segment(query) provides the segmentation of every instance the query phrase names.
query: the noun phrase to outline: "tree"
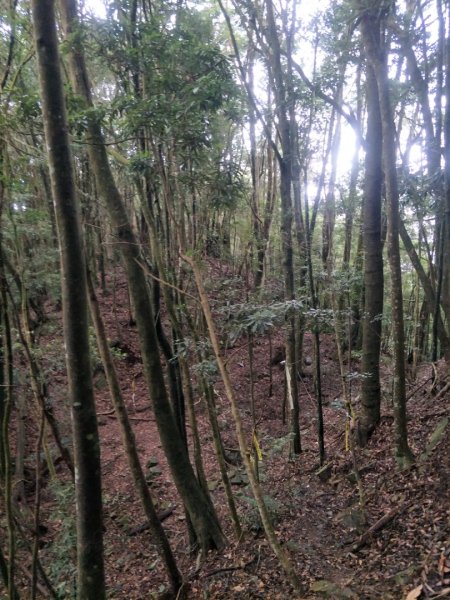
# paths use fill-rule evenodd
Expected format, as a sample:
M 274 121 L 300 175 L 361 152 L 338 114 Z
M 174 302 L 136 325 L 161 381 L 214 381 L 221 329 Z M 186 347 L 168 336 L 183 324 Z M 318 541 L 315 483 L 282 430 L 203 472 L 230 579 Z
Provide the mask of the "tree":
M 269 126 L 264 122 L 264 128 L 277 160 L 280 176 L 279 192 L 281 203 L 281 222 L 280 226 L 285 299 L 289 302 L 295 299 L 294 248 L 292 238 L 292 230 L 294 215 L 294 208 L 292 195 L 294 155 L 296 151 L 295 136 L 295 120 L 291 123 L 289 118 L 294 116 L 294 99 L 289 81 L 289 76 L 283 67 L 283 56 L 273 3 L 267 0 L 265 7 L 266 27 L 261 27 L 255 6 L 249 5 L 249 27 L 254 29 L 260 49 L 267 60 L 270 85 L 273 90 L 278 136 L 281 152 L 272 138 Z M 287 314 L 286 357 L 286 383 L 290 414 L 290 429 L 293 435 L 292 448 L 295 455 L 301 452 L 297 375 L 298 367 L 296 324 L 295 313 Z M 228 13 L 225 9 L 223 3 L 218 0 L 226 20 L 234 49 L 238 59 L 241 78 L 246 81 L 246 77 L 239 54 L 239 50 Z M 256 103 L 252 88 L 246 83 L 246 89 L 252 108 L 256 110 Z M 292 17 L 291 34 L 294 27 L 295 11 Z M 283 16 L 283 22 L 287 22 L 288 16 L 287 11 Z M 264 38 L 260 33 L 264 30 Z M 260 118 L 262 113 L 257 111 Z
M 394 377 L 393 400 L 396 429 L 396 448 L 397 458 L 401 466 L 408 467 L 413 461 L 413 456 L 409 447 L 407 438 L 405 356 L 402 279 L 400 259 L 399 236 L 399 198 L 396 165 L 396 149 L 395 130 L 388 81 L 387 52 L 381 42 L 381 5 L 374 9 L 361 8 L 361 33 L 367 58 L 373 69 L 377 85 L 382 129 L 383 168 L 388 211 L 388 250 L 391 280 L 391 302 L 394 348 Z
M 365 174 L 363 209 L 364 289 L 364 308 L 362 332 L 362 357 L 361 370 L 363 374 L 361 386 L 361 412 L 359 426 L 359 441 L 364 445 L 380 419 L 381 390 L 380 385 L 380 359 L 384 288 L 383 259 L 383 247 L 381 231 L 382 183 L 382 142 L 381 119 L 377 85 L 372 65 L 367 64 L 366 71 L 367 119 Z
M 69 68 L 74 89 L 81 99 L 86 109 L 91 110 L 87 125 L 89 159 L 99 193 L 107 206 L 121 250 L 123 259 L 126 266 L 129 286 L 139 334 L 145 373 L 151 396 L 159 433 L 176 485 L 189 514 L 201 550 L 206 551 L 212 548 L 222 548 L 226 541 L 212 504 L 201 488 L 196 478 L 185 446 L 179 435 L 179 431 L 167 393 L 159 354 L 153 309 L 145 274 L 141 265 L 141 256 L 138 243 L 134 233 L 120 193 L 116 185 L 109 163 L 102 131 L 99 123 L 92 111 L 93 105 L 89 80 L 79 37 L 80 27 L 78 20 L 76 0 L 61 0 L 61 11 L 65 35 L 70 39 Z
M 105 597 L 100 451 L 91 369 L 88 326 L 87 288 L 79 209 L 76 197 L 72 161 L 68 133 L 68 127 L 60 66 L 54 4 L 53 0 L 34 0 L 32 4 L 35 42 L 38 61 L 44 125 L 52 188 L 59 238 L 61 258 L 63 309 L 67 370 L 71 403 L 76 477 L 78 586 L 77 593 L 80 600 L 101 600 Z
M 441 231 L 443 249 L 442 256 L 443 284 L 443 294 L 446 322 L 447 320 L 447 331 L 450 331 L 450 225 L 450 33 L 447 33 L 445 44 L 445 90 L 446 106 L 444 120 L 444 147 L 445 169 L 445 192 L 443 204 L 443 210 L 444 214 L 442 222 L 442 233 Z M 450 363 L 450 345 L 445 349 L 446 353 L 447 362 Z M 447 7 L 447 12 L 450 16 L 450 7 Z
M 96 336 L 97 344 L 104 368 L 115 411 L 121 426 L 121 437 L 135 485 L 139 493 L 142 505 L 155 541 L 158 545 L 161 556 L 165 564 L 173 595 L 182 598 L 182 590 L 183 580 L 168 540 L 156 511 L 139 457 L 134 436 L 121 390 L 119 381 L 114 364 L 92 279 L 88 271 L 87 276 L 88 294 L 90 311 Z

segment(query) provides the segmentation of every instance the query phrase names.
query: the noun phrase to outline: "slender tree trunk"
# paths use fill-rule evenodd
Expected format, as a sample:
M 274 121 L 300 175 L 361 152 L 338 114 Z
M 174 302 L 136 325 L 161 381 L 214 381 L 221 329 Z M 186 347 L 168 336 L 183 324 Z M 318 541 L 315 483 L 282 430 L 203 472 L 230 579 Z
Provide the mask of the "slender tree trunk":
M 7 406 L 7 389 L 5 384 L 6 378 L 5 364 L 6 354 L 5 323 L 6 307 L 4 303 L 7 297 L 5 292 L 0 298 L 0 482 L 3 482 L 6 475 L 6 464 L 4 448 L 4 435 L 7 431 L 7 423 L 5 423 L 5 418 Z M 3 156 L 4 146 L 0 140 L 0 283 L 1 289 L 6 289 L 6 278 L 4 268 L 4 259 L 2 225 L 4 209 L 5 191 L 3 172 Z
M 399 231 L 403 245 L 408 254 L 412 264 L 416 271 L 425 295 L 426 302 L 428 307 L 428 311 L 431 315 L 435 311 L 435 315 L 432 326 L 436 328 L 436 337 L 439 338 L 442 349 L 446 355 L 450 350 L 450 339 L 445 327 L 441 312 L 441 305 L 437 300 L 437 296 L 430 279 L 425 270 L 407 230 L 402 220 L 400 218 Z M 441 236 L 438 237 L 442 240 Z
M 0 573 L 3 580 L 4 585 L 7 590 L 8 587 L 8 565 L 2 551 L 1 546 L 0 547 Z
M 294 263 L 292 237 L 293 211 L 293 205 L 291 192 L 292 180 L 292 154 L 295 148 L 291 138 L 291 127 L 288 116 L 288 101 L 281 60 L 281 51 L 274 14 L 272 0 L 267 0 L 267 38 L 272 50 L 270 58 L 277 112 L 279 123 L 279 130 L 282 150 L 282 154 L 279 158 L 280 179 L 281 215 L 281 233 L 283 256 L 282 260 L 284 276 L 285 300 L 289 302 L 295 299 Z M 289 380 L 287 385 L 290 416 L 290 429 L 293 435 L 292 449 L 294 454 L 301 453 L 301 445 L 299 421 L 299 411 L 296 352 L 296 319 L 293 312 L 287 316 L 288 327 L 286 342 L 286 367 Z
M 58 423 L 55 417 L 48 393 L 48 386 L 34 350 L 33 340 L 31 338 L 29 327 L 22 323 L 16 306 L 13 307 L 16 328 L 28 363 L 30 375 L 30 383 L 37 406 L 42 410 L 44 414 L 53 436 L 57 447 L 60 452 L 61 456 L 69 470 L 73 480 L 75 476 L 73 460 L 70 451 L 63 442 Z M 13 299 L 12 292 L 8 286 L 8 291 L 12 304 Z M 20 284 L 19 291 L 23 287 Z
M 361 140 L 359 137 L 356 141 L 353 155 L 349 186 L 347 200 L 345 204 L 345 223 L 344 246 L 342 267 L 344 271 L 348 270 L 350 266 L 352 248 L 353 232 L 353 227 L 356 209 L 358 205 L 358 182 L 360 167 L 359 155 L 361 147 Z M 357 120 L 361 123 L 361 117 L 363 101 L 363 96 L 361 86 L 361 79 L 362 65 L 358 65 L 356 85 L 358 99 L 357 102 Z M 349 343 L 351 348 L 351 339 Z
M 114 180 L 109 164 L 101 128 L 96 120 L 88 120 L 88 134 L 90 143 L 88 147 L 89 155 L 98 190 L 106 204 L 119 241 L 123 259 L 127 270 L 130 293 L 132 298 L 141 347 L 145 375 L 153 403 L 153 407 L 160 437 L 176 485 L 190 515 L 199 545 L 204 552 L 212 548 L 222 549 L 226 541 L 216 514 L 204 494 L 196 478 L 185 446 L 180 438 L 179 431 L 167 393 L 158 347 L 153 308 L 144 272 L 141 266 L 141 257 L 138 243 L 131 226 L 122 198 Z M 61 0 L 60 4 L 66 36 L 73 36 L 69 54 L 70 62 L 69 66 L 75 91 L 84 101 L 87 107 L 93 106 L 87 71 L 82 50 L 74 37 L 79 29 L 76 0 Z
M 122 441 L 136 488 L 138 490 L 142 505 L 155 541 L 158 547 L 168 575 L 173 593 L 175 597 L 183 583 L 182 577 L 179 571 L 167 537 L 159 519 L 142 468 L 136 446 L 134 433 L 131 426 L 114 365 L 91 276 L 88 271 L 87 277 L 88 285 L 90 310 L 95 331 L 99 351 L 104 368 L 115 412 L 121 428 Z
M 320 465 L 323 465 L 325 460 L 325 443 L 324 426 L 323 409 L 322 386 L 320 346 L 320 341 L 319 324 L 315 318 L 313 325 L 314 345 L 314 382 L 317 405 L 317 432 L 319 451 L 319 459 Z M 307 195 L 305 195 L 305 218 L 306 240 L 306 258 L 308 273 L 309 286 L 311 297 L 312 308 L 317 311 L 319 304 L 314 277 L 312 259 L 312 232 L 310 227 L 309 210 Z
M 11 414 L 13 406 L 14 374 L 11 328 L 3 268 L 0 262 L 0 308 L 1 314 L 0 321 L 2 325 L 3 341 L 1 366 L 4 370 L 3 375 L 3 383 L 5 387 L 4 402 L 2 409 L 1 436 L 2 445 L 0 449 L 3 459 L 4 469 L 2 487 L 7 534 L 8 561 L 7 566 L 7 582 L 8 600 L 15 598 L 17 593 L 15 581 L 16 546 L 16 535 L 13 511 L 13 484 L 10 441 L 9 431 Z
M 246 443 L 244 430 L 232 384 L 222 356 L 209 303 L 199 269 L 192 258 L 184 255 L 184 259 L 192 268 L 211 342 L 218 367 L 225 389 L 226 395 L 230 403 L 240 450 L 250 484 L 261 518 L 262 523 L 270 546 L 279 561 L 295 591 L 299 593 L 304 591 L 291 562 L 278 540 L 272 524 L 256 474 L 250 459 L 250 452 Z
M 77 592 L 79 600 L 101 600 L 105 598 L 100 451 L 91 370 L 88 328 L 88 314 L 85 269 L 79 212 L 76 198 L 62 80 L 53 0 L 33 0 L 32 4 L 43 111 L 45 134 L 60 246 L 65 347 L 71 405 L 76 473 L 77 539 L 78 579 Z

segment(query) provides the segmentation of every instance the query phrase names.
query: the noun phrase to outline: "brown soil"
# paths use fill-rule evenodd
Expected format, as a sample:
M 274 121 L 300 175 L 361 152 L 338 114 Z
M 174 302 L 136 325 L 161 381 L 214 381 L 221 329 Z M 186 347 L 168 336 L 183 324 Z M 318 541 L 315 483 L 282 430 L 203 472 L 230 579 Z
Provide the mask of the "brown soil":
M 320 336 L 328 471 L 318 476 L 317 418 L 312 378 L 312 338 L 306 333 L 303 376 L 300 383 L 302 454 L 295 458 L 289 456 L 287 428 L 282 422 L 284 377 L 281 365 L 273 365 L 273 389 L 270 395 L 270 357 L 268 336 L 255 337 L 254 375 L 257 436 L 264 457 L 260 467 L 261 479 L 280 541 L 288 549 L 301 580 L 309 591 L 304 598 L 400 599 L 419 586 L 416 597 L 449 597 L 450 579 L 450 439 L 448 426 L 427 457 L 421 459 L 437 426 L 449 415 L 449 392 L 437 397 L 438 389 L 431 390 L 432 365 L 423 364 L 411 389 L 408 405 L 410 443 L 419 463 L 413 470 L 401 473 L 396 467 L 393 445 L 395 435 L 390 401 L 390 358 L 386 357 L 384 368 L 384 398 L 382 422 L 365 449 L 356 451 L 364 495 L 365 515 L 359 507 L 359 494 L 350 453 L 345 449 L 346 412 L 342 406 L 340 380 L 333 337 L 327 333 Z M 230 465 L 241 519 L 246 531 L 241 540 L 235 541 L 211 441 L 210 427 L 200 394 L 196 402 L 205 468 L 214 502 L 230 544 L 223 553 L 210 553 L 202 562 L 189 552 L 184 513 L 161 448 L 140 361 L 136 329 L 129 322 L 128 298 L 125 283 L 120 279 L 115 293 L 101 298 L 110 339 L 125 353 L 116 362 L 142 461 L 156 466 L 150 488 L 159 510 L 174 508 L 164 525 L 193 599 L 286 599 L 293 595 L 264 537 L 241 467 Z M 102 451 L 105 510 L 105 548 L 109 598 L 129 600 L 156 597 L 165 590 L 165 575 L 148 530 L 130 536 L 130 532 L 145 522 L 122 448 L 118 424 L 114 415 L 103 374 L 99 369 L 95 377 Z M 59 326 L 41 339 L 46 349 L 45 363 L 52 366 L 51 390 L 66 436 L 70 436 Z M 228 351 L 230 372 L 251 443 L 250 390 L 247 344 L 243 339 Z M 48 530 L 43 534 L 41 554 L 44 565 L 53 543 L 67 525 L 58 510 L 52 486 L 43 486 L 42 522 Z M 237 445 L 231 412 L 219 380 L 214 385 L 224 444 L 230 455 Z M 362 535 L 384 515 L 392 518 L 357 548 Z M 273 348 L 282 345 L 283 331 L 272 331 Z M 56 465 L 61 478 L 68 478 L 64 465 Z M 67 555 L 73 554 L 73 543 L 68 541 Z M 30 424 L 30 440 L 35 436 L 35 428 Z M 446 377 L 443 366 L 438 381 Z M 51 322 L 59 323 L 57 314 Z M 358 392 L 355 382 L 353 396 Z

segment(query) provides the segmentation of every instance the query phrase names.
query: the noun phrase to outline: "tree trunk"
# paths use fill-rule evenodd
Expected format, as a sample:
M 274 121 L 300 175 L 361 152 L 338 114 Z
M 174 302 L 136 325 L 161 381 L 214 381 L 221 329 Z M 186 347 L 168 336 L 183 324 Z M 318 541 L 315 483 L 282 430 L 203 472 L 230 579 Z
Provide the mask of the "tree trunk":
M 2 443 L 0 450 L 3 457 L 4 470 L 2 484 L 2 492 L 7 532 L 8 561 L 7 566 L 7 580 L 8 600 L 16 597 L 15 573 L 16 555 L 16 539 L 15 524 L 13 512 L 13 484 L 10 441 L 10 420 L 13 407 L 14 372 L 11 327 L 6 291 L 6 284 L 1 261 L 0 263 L 0 309 L 1 313 L 0 322 L 2 326 L 2 355 L 1 365 L 3 369 L 2 380 L 5 387 L 5 393 L 3 398 L 1 430 L 0 438 Z
M 443 238 L 442 267 L 443 278 L 442 281 L 442 294 L 443 304 L 448 328 L 450 331 L 450 34 L 448 33 L 445 42 L 445 90 L 446 106 L 444 120 L 444 147 L 445 169 L 445 190 L 443 212 L 443 223 L 441 229 L 441 234 Z M 450 348 L 445 348 L 446 363 L 450 364 Z M 448 16 L 450 16 L 450 6 L 447 7 Z
M 261 487 L 257 479 L 255 471 L 250 459 L 250 452 L 246 443 L 244 430 L 231 380 L 221 353 L 220 344 L 216 332 L 213 317 L 199 268 L 191 257 L 184 255 L 184 259 L 192 268 L 211 342 L 218 367 L 224 386 L 226 395 L 230 403 L 232 415 L 234 420 L 240 451 L 248 478 L 268 541 L 272 550 L 278 559 L 295 591 L 299 593 L 304 592 L 303 586 L 298 578 L 291 561 L 278 540 L 269 514 L 265 503 Z
M 381 229 L 382 185 L 382 139 L 381 120 L 377 85 L 372 66 L 367 65 L 366 84 L 368 120 L 366 138 L 367 146 L 365 164 L 365 178 L 363 210 L 364 289 L 364 314 L 362 322 L 362 362 L 361 369 L 364 375 L 361 386 L 361 412 L 358 427 L 359 443 L 364 446 L 380 419 L 380 358 L 384 284 Z
M 103 364 L 116 416 L 120 424 L 122 441 L 125 450 L 135 486 L 137 490 L 155 542 L 158 546 L 161 557 L 164 562 L 174 597 L 179 593 L 183 580 L 178 568 L 168 540 L 157 514 L 140 461 L 136 446 L 134 433 L 128 415 L 114 365 L 91 276 L 89 271 L 87 275 L 90 310 L 100 356 Z
M 397 459 L 401 467 L 408 467 L 413 461 L 413 456 L 408 444 L 407 436 L 404 329 L 402 282 L 399 242 L 399 198 L 396 165 L 396 150 L 395 129 L 389 92 L 387 62 L 385 52 L 381 47 L 380 34 L 380 20 L 378 11 L 366 9 L 361 18 L 361 31 L 366 54 L 374 72 L 377 83 L 382 129 L 383 164 L 385 179 L 388 221 L 388 249 L 391 280 L 391 294 L 392 328 L 394 344 L 394 385 L 393 396 L 394 414 L 396 426 L 396 451 Z
M 91 369 L 88 328 L 88 314 L 85 269 L 79 212 L 76 198 L 62 80 L 53 0 L 32 0 L 36 49 L 38 60 L 45 134 L 60 246 L 64 329 L 67 369 L 72 419 L 76 473 L 77 537 L 78 579 L 77 592 L 79 600 L 101 600 L 105 597 L 100 451 Z
M 161 441 L 176 485 L 191 518 L 199 546 L 205 552 L 212 548 L 220 549 L 226 544 L 226 539 L 221 529 L 217 516 L 205 496 L 196 478 L 185 446 L 180 437 L 178 428 L 167 393 L 158 347 L 153 310 L 145 275 L 140 264 L 141 260 L 139 245 L 132 229 L 122 198 L 114 180 L 109 164 L 102 132 L 97 121 L 90 119 L 88 123 L 89 155 L 98 190 L 107 206 L 120 246 L 127 271 L 130 292 L 134 308 L 141 348 L 145 375 L 153 403 L 154 412 Z M 89 82 L 82 50 L 73 35 L 79 29 L 76 0 L 60 0 L 65 35 L 73 40 L 69 47 L 70 71 L 75 92 L 82 97 L 87 108 L 93 106 Z
M 271 67 L 278 120 L 279 133 L 281 142 L 282 154 L 279 158 L 280 177 L 281 217 L 281 235 L 283 256 L 282 260 L 284 276 L 285 300 L 289 302 L 295 299 L 295 289 L 292 234 L 293 212 L 293 205 L 291 193 L 292 179 L 292 155 L 295 149 L 291 136 L 291 127 L 288 116 L 288 101 L 281 60 L 281 48 L 276 26 L 272 1 L 267 0 L 267 39 L 272 51 L 270 55 Z M 290 429 L 293 435 L 292 449 L 294 454 L 301 453 L 301 445 L 299 421 L 299 407 L 297 383 L 296 336 L 296 321 L 295 314 L 293 313 L 287 316 L 288 326 L 286 341 L 286 375 L 289 380 L 287 387 L 290 413 Z
M 424 292 L 426 301 L 428 307 L 428 311 L 431 315 L 435 310 L 436 312 L 433 324 L 436 328 L 436 335 L 439 340 L 443 351 L 447 355 L 450 350 L 450 339 L 445 327 L 445 324 L 442 318 L 441 311 L 441 305 L 437 301 L 437 295 L 434 289 L 429 276 L 427 274 L 417 253 L 413 243 L 405 226 L 400 218 L 399 231 L 403 245 L 408 254 L 412 264 L 416 271 Z

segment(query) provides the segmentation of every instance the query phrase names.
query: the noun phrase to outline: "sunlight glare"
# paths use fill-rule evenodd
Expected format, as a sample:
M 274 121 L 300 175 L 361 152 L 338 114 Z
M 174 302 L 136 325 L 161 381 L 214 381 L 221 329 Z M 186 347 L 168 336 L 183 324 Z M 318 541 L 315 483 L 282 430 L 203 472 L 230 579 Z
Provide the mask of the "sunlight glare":
M 84 0 L 83 4 L 86 12 L 98 18 L 102 19 L 106 19 L 106 8 L 104 0 Z

